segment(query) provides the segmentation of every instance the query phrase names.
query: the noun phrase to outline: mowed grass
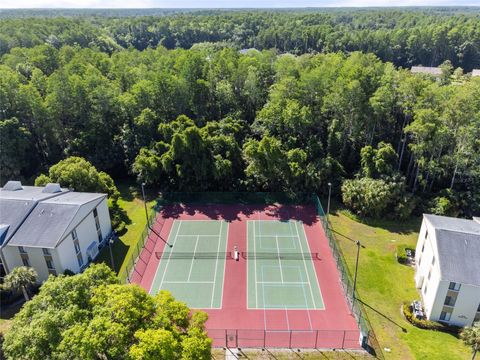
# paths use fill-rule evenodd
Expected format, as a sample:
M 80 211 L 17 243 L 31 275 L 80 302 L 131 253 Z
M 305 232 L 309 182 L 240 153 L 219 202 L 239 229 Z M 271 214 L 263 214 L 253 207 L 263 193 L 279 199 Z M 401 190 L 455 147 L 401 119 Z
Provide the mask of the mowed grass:
M 353 275 L 356 256 L 356 247 L 353 240 L 359 240 L 364 247 L 360 249 L 359 267 L 357 281 L 357 288 L 360 299 L 364 302 L 368 317 L 372 325 L 385 358 L 390 359 L 469 359 L 471 355 L 470 350 L 461 340 L 452 335 L 440 332 L 418 329 L 405 320 L 401 313 L 401 306 L 403 302 L 407 302 L 421 298 L 414 285 L 414 268 L 397 263 L 396 250 L 398 245 L 405 244 L 415 248 L 421 221 L 421 217 L 407 221 L 393 221 L 381 220 L 372 222 L 362 223 L 344 211 L 336 211 L 330 215 L 330 221 L 338 241 L 346 259 L 350 271 Z M 383 350 L 389 348 L 390 352 Z
M 115 271 L 120 274 L 124 273 L 127 260 L 131 258 L 135 247 L 139 241 L 140 237 L 146 226 L 146 218 L 143 200 L 142 201 L 140 187 L 134 183 L 128 182 L 117 182 L 117 187 L 120 193 L 120 197 L 118 203 L 121 208 L 125 213 L 127 220 L 126 230 L 119 237 L 119 241 L 113 244 L 112 251 Z M 111 261 L 109 249 L 105 247 L 95 262 L 104 262 L 111 267 Z M 148 200 L 155 198 L 147 195 L 147 207 L 149 213 L 155 204 L 155 200 Z

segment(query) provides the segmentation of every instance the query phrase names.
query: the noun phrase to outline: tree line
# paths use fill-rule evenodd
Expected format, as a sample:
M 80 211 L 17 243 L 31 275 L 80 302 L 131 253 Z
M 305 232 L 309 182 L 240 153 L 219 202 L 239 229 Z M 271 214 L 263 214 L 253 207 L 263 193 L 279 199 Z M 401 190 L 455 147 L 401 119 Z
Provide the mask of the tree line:
M 447 62 L 442 65 L 443 73 L 439 78 L 415 75 L 384 62 L 374 55 L 357 52 L 347 55 L 341 53 L 293 55 L 279 55 L 273 50 L 241 53 L 233 48 L 202 44 L 188 50 L 159 48 L 140 51 L 131 48 L 110 55 L 95 49 L 67 46 L 57 49 L 50 45 L 13 49 L 0 60 L 0 119 L 2 183 L 11 178 L 32 179 L 52 165 L 69 156 L 82 156 L 97 168 L 115 177 L 132 176 L 166 190 L 195 191 L 218 190 L 315 191 L 324 192 L 329 181 L 338 189 L 345 178 L 367 178 L 402 184 L 401 198 L 407 193 L 437 200 L 430 206 L 448 212 L 467 215 L 477 212 L 479 191 L 480 79 L 467 76 Z
M 30 47 L 47 43 L 57 48 L 65 45 L 95 48 L 110 54 L 121 49 L 133 47 L 138 50 L 162 46 L 168 49 L 181 48 L 186 49 L 203 42 L 224 43 L 238 48 L 275 49 L 281 52 L 289 52 L 294 54 L 362 51 L 375 53 L 381 60 L 392 62 L 397 66 L 408 67 L 413 65 L 436 66 L 449 59 L 455 67 L 462 67 L 466 72 L 480 67 L 480 13 L 478 8 L 458 8 L 393 9 L 369 9 L 363 10 L 341 9 L 268 10 L 239 10 L 235 11 L 207 10 L 200 11 L 155 9 L 145 10 L 5 10 L 0 13 L 4 17 L 0 22 L 0 56 L 17 47 Z

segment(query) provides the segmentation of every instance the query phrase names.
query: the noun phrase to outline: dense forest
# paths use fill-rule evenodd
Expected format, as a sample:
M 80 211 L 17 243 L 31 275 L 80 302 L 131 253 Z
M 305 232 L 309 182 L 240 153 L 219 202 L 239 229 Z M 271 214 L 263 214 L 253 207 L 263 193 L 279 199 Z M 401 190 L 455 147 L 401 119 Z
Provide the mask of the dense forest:
M 480 66 L 480 11 L 440 10 L 431 14 L 419 10 L 309 11 L 294 12 L 276 11 L 210 11 L 141 17 L 7 18 L 0 20 L 0 181 L 20 178 L 31 181 L 57 162 L 71 156 L 81 156 L 116 179 L 129 176 L 167 190 L 193 191 L 212 190 L 255 190 L 297 192 L 310 191 L 325 192 L 329 181 L 344 203 L 360 215 L 406 217 L 413 211 L 468 216 L 480 213 L 480 79 L 466 73 Z M 442 75 L 435 77 L 412 74 L 403 68 L 418 64 L 441 65 Z

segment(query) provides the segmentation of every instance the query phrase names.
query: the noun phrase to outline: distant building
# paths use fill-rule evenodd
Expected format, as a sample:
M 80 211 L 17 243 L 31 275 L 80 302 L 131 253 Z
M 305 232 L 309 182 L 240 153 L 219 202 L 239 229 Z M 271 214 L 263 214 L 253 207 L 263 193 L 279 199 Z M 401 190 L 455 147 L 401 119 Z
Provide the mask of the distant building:
M 458 326 L 469 326 L 474 322 L 480 320 L 480 218 L 475 218 L 471 220 L 424 214 L 416 249 L 416 267 L 415 282 L 417 287 L 421 292 L 426 315 L 428 319 Z
M 428 67 L 418 66 L 414 66 L 411 68 L 411 72 L 413 73 L 420 74 L 425 74 L 437 77 L 442 75 L 442 69 L 438 67 Z
M 255 48 L 247 48 L 239 50 L 239 52 L 241 55 L 245 55 L 251 52 L 254 53 L 259 53 L 260 51 Z
M 0 271 L 4 274 L 21 265 L 32 267 L 37 271 L 39 282 L 46 280 L 49 274 L 59 274 L 68 269 L 76 273 L 81 271 L 99 254 L 99 249 L 103 246 L 111 234 L 112 230 L 106 194 L 75 192 L 60 188 L 59 184 L 49 184 L 45 187 L 23 186 L 19 181 L 9 181 L 0 191 Z
M 472 72 L 472 77 L 480 77 L 480 69 L 474 69 Z

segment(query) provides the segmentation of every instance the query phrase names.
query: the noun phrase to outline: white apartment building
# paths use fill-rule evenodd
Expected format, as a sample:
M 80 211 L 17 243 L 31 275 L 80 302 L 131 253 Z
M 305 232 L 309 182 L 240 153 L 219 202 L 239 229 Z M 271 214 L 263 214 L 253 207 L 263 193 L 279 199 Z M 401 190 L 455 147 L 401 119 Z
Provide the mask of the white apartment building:
M 32 267 L 38 272 L 38 282 L 44 282 L 50 274 L 56 275 L 62 273 L 67 269 L 76 273 L 82 271 L 98 255 L 100 247 L 104 246 L 112 231 L 106 194 L 75 192 L 60 188 L 59 184 L 49 184 L 45 187 L 23 186 L 19 181 L 9 181 L 0 191 L 0 271 L 7 273 L 19 266 L 27 266 Z
M 416 266 L 415 282 L 416 286 L 420 290 L 425 310 L 426 316 L 429 320 L 438 321 L 457 326 L 470 326 L 474 322 L 480 320 L 480 218 L 475 218 L 471 220 L 424 214 L 415 254 Z

